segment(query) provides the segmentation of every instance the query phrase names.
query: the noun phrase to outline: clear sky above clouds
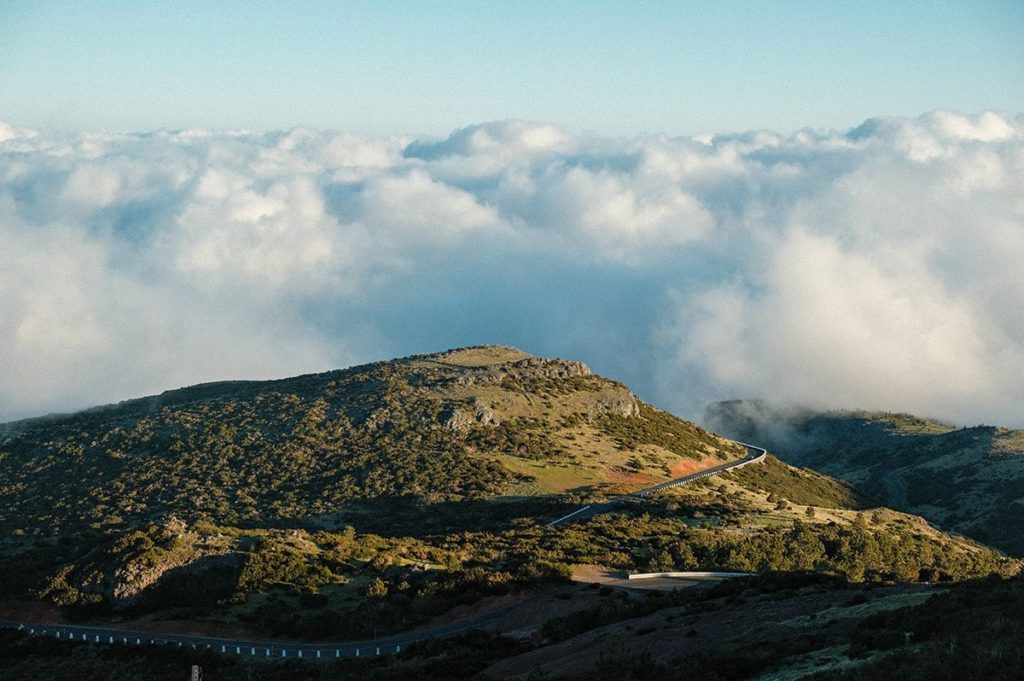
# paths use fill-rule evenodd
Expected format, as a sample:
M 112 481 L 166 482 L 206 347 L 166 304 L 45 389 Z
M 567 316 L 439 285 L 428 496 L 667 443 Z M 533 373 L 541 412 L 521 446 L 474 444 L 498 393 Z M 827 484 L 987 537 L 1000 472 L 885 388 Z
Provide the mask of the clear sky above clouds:
M 1024 7 L 1022 0 L 794 2 L 65 2 L 0 2 L 0 420 L 130 398 L 200 381 L 278 377 L 470 344 L 508 343 L 538 354 L 581 359 L 661 406 L 696 419 L 710 400 L 752 397 L 814 405 L 908 410 L 960 422 L 1024 426 Z
M 1024 424 L 1024 116 L 934 112 L 918 118 L 872 118 L 851 131 L 739 132 L 710 138 L 574 135 L 549 124 L 502 121 L 469 126 L 441 139 L 362 135 L 305 128 L 265 132 L 56 133 L 0 126 L 0 420 L 103 403 L 209 380 L 278 377 L 478 343 L 507 343 L 537 354 L 578 359 L 630 385 L 644 398 L 695 419 L 710 400 L 755 397 L 826 407 L 860 407 L 914 412 L 966 423 Z
M 626 136 L 645 131 L 678 134 L 766 128 L 791 131 L 805 126 L 847 128 L 873 115 L 917 115 L 930 110 L 1020 112 L 1024 107 L 1024 4 L 1018 0 L 970 0 L 809 2 L 602 2 L 598 1 L 436 2 L 226 2 L 54 1 L 0 2 L 0 121 L 32 127 L 130 130 L 197 127 L 268 129 L 304 125 L 381 134 L 418 133 L 445 134 L 468 123 L 509 118 L 548 121 L 574 131 Z

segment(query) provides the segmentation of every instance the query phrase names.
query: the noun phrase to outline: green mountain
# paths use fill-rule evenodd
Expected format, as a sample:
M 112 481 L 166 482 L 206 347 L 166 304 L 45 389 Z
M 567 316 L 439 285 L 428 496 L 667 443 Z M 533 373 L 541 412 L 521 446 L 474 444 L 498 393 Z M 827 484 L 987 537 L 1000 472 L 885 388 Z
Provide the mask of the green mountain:
M 642 403 L 623 385 L 594 375 L 580 362 L 534 358 L 512 348 L 488 345 L 276 381 L 213 383 L 69 415 L 23 421 L 0 426 L 0 529 L 35 534 L 134 526 L 168 517 L 224 523 L 313 522 L 331 514 L 345 514 L 346 502 L 402 496 L 428 503 L 555 492 L 571 489 L 668 480 L 675 466 L 740 457 L 742 448 Z
M 6 424 L 0 433 L 0 610 L 14 601 L 57 609 L 50 616 L 217 632 L 227 626 L 246 635 L 341 640 L 404 631 L 507 599 L 549 599 L 518 627 L 538 632 L 588 587 L 570 582 L 601 571 L 717 570 L 824 575 L 841 583 L 882 585 L 948 583 L 1018 570 L 1018 563 L 964 538 L 944 534 L 920 518 L 880 507 L 846 483 L 773 459 L 619 505 L 614 512 L 549 528 L 547 522 L 589 502 L 632 491 L 747 455 L 743 447 L 641 402 L 622 384 L 596 376 L 580 362 L 539 358 L 502 346 L 481 346 L 276 381 L 211 383 L 83 412 Z
M 778 409 L 759 402 L 732 401 L 715 404 L 708 408 L 705 423 L 733 437 L 754 439 L 794 465 L 805 466 L 846 481 L 887 506 L 922 516 L 948 530 L 958 532 L 1018 556 L 1024 555 L 1024 534 L 1019 530 L 1024 520 L 1024 431 L 982 425 L 960 429 L 937 421 L 905 414 L 859 411 L 816 412 L 804 409 Z

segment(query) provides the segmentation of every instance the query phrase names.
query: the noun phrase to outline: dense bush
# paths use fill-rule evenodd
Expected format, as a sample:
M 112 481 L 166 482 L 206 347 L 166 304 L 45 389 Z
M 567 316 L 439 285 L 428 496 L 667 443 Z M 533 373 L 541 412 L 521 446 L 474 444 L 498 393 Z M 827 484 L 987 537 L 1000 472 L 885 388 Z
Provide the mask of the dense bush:
M 777 496 L 771 501 L 777 501 L 781 498 L 795 504 L 819 506 L 833 508 L 864 508 L 870 505 L 868 500 L 847 484 L 812 471 L 789 466 L 769 455 L 758 467 L 747 466 L 729 472 L 724 475 L 749 488 L 758 489 Z
M 656 445 L 683 457 L 701 459 L 707 452 L 708 433 L 694 424 L 679 419 L 667 413 L 645 404 L 640 404 L 640 418 L 629 417 L 617 414 L 606 414 L 599 417 L 596 422 L 601 431 L 613 438 L 620 449 L 633 450 L 642 445 Z M 736 454 L 745 453 L 742 449 L 737 447 Z

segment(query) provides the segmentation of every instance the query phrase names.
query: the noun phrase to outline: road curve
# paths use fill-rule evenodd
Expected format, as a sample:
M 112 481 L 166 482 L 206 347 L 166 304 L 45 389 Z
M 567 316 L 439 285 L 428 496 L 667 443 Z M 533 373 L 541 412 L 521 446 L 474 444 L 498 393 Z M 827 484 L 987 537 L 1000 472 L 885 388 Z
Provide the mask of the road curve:
M 185 648 L 206 649 L 216 652 L 252 658 L 289 658 L 310 660 L 374 656 L 397 653 L 409 645 L 426 639 L 452 637 L 476 628 L 507 613 L 522 604 L 512 604 L 461 622 L 370 640 L 339 642 L 303 643 L 228 639 L 224 638 L 170 634 L 81 625 L 33 623 L 0 619 L 0 628 L 18 629 L 30 635 L 46 636 L 61 640 L 126 645 L 168 645 Z M 547 524 L 551 527 L 572 519 L 587 517 L 609 511 L 616 504 L 626 499 L 646 497 L 656 492 L 678 486 L 763 460 L 766 455 L 765 449 L 738 442 L 748 449 L 748 455 L 744 459 L 724 464 L 631 493 L 615 497 L 602 503 L 588 504 Z
M 548 528 L 570 520 L 589 517 L 610 511 L 614 506 L 623 501 L 633 498 L 642 498 L 647 497 L 654 493 L 679 486 L 751 464 L 762 461 L 767 454 L 766 449 L 744 443 L 736 442 L 746 448 L 748 452 L 747 456 L 739 460 L 723 464 L 692 474 L 678 478 L 627 494 L 614 497 L 604 502 L 588 504 L 568 514 L 547 523 Z

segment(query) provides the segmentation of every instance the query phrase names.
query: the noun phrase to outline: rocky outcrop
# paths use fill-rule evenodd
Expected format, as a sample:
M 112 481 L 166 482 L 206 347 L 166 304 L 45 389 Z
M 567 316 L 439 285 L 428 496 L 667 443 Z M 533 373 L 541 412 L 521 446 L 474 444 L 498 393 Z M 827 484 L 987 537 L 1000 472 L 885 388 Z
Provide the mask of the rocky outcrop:
M 131 606 L 150 589 L 171 577 L 209 569 L 216 566 L 238 564 L 238 557 L 228 553 L 224 547 L 212 547 L 182 521 L 171 516 L 153 535 L 141 532 L 127 535 L 109 548 L 107 559 L 83 566 L 78 571 L 77 587 L 83 594 L 95 594 L 114 607 L 121 608 Z
M 460 432 L 468 430 L 475 425 L 496 426 L 501 423 L 500 419 L 489 409 L 474 401 L 467 405 L 450 405 L 441 412 L 441 420 L 444 427 L 449 430 Z
M 587 401 L 590 413 L 608 413 L 633 418 L 640 417 L 640 406 L 638 398 L 627 389 L 621 388 L 603 391 L 596 393 Z
M 523 375 L 541 378 L 564 378 L 588 376 L 592 375 L 591 370 L 582 362 L 558 359 L 553 360 L 532 357 L 508 364 L 509 373 L 517 373 Z
M 470 369 L 456 379 L 456 383 L 463 386 L 490 384 L 499 384 L 510 378 L 515 379 L 527 378 L 560 379 L 591 376 L 592 372 L 586 364 L 576 361 L 556 359 L 552 360 L 533 357 L 499 365 Z

